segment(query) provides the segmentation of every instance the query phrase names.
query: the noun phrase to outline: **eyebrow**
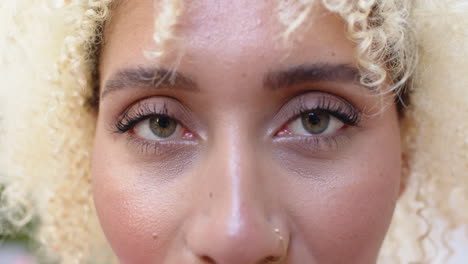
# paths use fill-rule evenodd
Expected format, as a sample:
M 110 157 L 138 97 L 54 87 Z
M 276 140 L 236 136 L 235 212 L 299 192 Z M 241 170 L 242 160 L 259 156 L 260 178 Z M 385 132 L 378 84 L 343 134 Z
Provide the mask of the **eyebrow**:
M 120 90 L 130 88 L 160 89 L 164 88 L 169 89 L 178 89 L 190 91 L 197 91 L 199 90 L 196 83 L 191 79 L 180 72 L 163 68 L 151 67 L 138 67 L 136 68 L 130 68 L 119 70 L 106 81 L 101 97 L 102 99 L 108 94 Z
M 275 71 L 267 74 L 264 79 L 264 86 L 270 89 L 276 90 L 277 89 L 297 85 L 308 82 L 351 82 L 359 85 L 360 74 L 358 69 L 348 64 L 339 64 L 317 63 L 315 64 L 309 64 L 296 66 L 282 71 Z
M 128 68 L 120 70 L 111 76 L 109 80 L 105 83 L 101 98 L 103 98 L 108 94 L 120 90 L 130 88 L 161 89 L 177 89 L 189 91 L 199 91 L 197 84 L 192 79 L 180 72 L 163 68 L 153 67 L 139 67 L 135 68 Z M 360 73 L 358 69 L 348 64 L 315 63 L 296 66 L 282 70 L 269 72 L 264 76 L 263 84 L 265 88 L 273 90 L 309 82 L 321 82 L 325 81 L 332 82 L 351 82 L 359 84 Z

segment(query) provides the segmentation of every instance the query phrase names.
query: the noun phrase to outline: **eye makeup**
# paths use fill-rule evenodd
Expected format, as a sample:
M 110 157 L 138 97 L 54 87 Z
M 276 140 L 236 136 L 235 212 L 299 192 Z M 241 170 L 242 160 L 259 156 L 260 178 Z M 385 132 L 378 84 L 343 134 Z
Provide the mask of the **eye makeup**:
M 155 104 L 141 103 L 137 103 L 136 105 L 129 108 L 118 118 L 115 124 L 115 133 L 124 133 L 132 129 L 136 125 L 140 122 L 147 119 L 157 115 L 162 116 L 169 116 L 166 103 L 163 103 L 162 107 Z
M 351 103 L 340 97 L 328 93 L 320 92 L 310 92 L 296 96 L 292 99 L 281 108 L 277 114 L 275 124 L 283 124 L 274 133 L 273 137 L 274 141 L 288 147 L 290 149 L 304 153 L 306 155 L 314 154 L 320 152 L 328 152 L 336 150 L 348 139 L 350 139 L 350 130 L 354 127 L 358 127 L 361 120 L 361 111 Z M 327 134 L 304 134 L 294 133 L 291 128 L 291 124 L 297 127 L 298 119 L 303 118 L 304 114 L 312 113 L 315 112 L 323 114 L 328 114 L 329 118 L 334 119 L 338 122 L 342 122 L 343 125 L 333 133 Z
M 301 149 L 308 153 L 314 153 L 322 151 L 328 151 L 339 148 L 343 139 L 348 137 L 350 128 L 359 126 L 361 111 L 351 103 L 338 96 L 323 92 L 314 91 L 301 94 L 289 100 L 274 116 L 272 121 L 274 133 L 268 133 L 276 142 L 288 145 L 292 148 Z M 115 121 L 112 127 L 112 131 L 117 134 L 126 134 L 129 142 L 138 144 L 136 146 L 144 152 L 153 149 L 153 153 L 162 153 L 162 148 L 168 149 L 172 146 L 183 144 L 193 145 L 199 139 L 200 127 L 195 120 L 194 114 L 175 99 L 167 97 L 154 97 L 141 100 L 127 108 Z M 150 120 L 161 117 L 179 127 L 177 135 L 164 138 L 139 136 L 138 131 L 145 131 L 144 136 L 151 132 L 151 127 L 147 127 Z M 331 132 L 324 134 L 318 134 L 297 133 L 297 127 L 304 125 L 304 116 L 310 115 L 313 124 L 316 120 L 315 112 L 321 118 L 335 124 Z M 301 131 L 312 131 L 310 129 Z
M 152 97 L 137 102 L 128 107 L 121 115 L 117 117 L 111 125 L 111 131 L 115 134 L 125 134 L 130 147 L 134 148 L 139 152 L 143 154 L 149 154 L 160 155 L 175 152 L 182 147 L 196 144 L 198 137 L 191 131 L 200 131 L 189 110 L 176 100 L 168 97 Z M 158 138 L 157 135 L 151 139 L 146 135 L 155 131 L 151 126 L 153 119 L 165 119 L 160 121 L 168 122 L 177 127 L 175 135 L 164 138 Z
M 318 110 L 329 113 L 331 115 L 337 118 L 348 126 L 357 126 L 360 120 L 361 111 L 346 100 L 334 95 L 322 92 L 310 92 L 308 93 L 302 94 L 290 100 L 280 111 L 279 116 L 289 116 L 289 121 L 304 113 L 309 112 L 314 110 Z
M 155 97 L 145 98 L 129 106 L 110 124 L 112 132 L 119 134 L 126 133 L 142 121 L 151 117 L 162 116 L 175 120 L 179 124 L 191 131 L 195 130 L 200 131 L 200 127 L 199 123 L 188 108 L 177 100 L 171 97 L 163 96 L 157 96 Z

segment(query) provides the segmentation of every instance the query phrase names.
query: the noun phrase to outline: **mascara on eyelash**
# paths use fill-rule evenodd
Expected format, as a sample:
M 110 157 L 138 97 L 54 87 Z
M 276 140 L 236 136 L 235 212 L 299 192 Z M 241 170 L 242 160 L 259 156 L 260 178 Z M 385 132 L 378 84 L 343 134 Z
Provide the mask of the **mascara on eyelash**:
M 125 133 L 130 130 L 140 122 L 144 120 L 153 116 L 159 115 L 164 116 L 168 116 L 168 111 L 166 103 L 163 103 L 162 109 L 158 108 L 155 104 L 150 104 L 138 103 L 138 104 L 125 110 L 115 123 L 115 127 L 114 132 L 121 134 Z M 134 112 L 130 112 L 134 108 L 138 109 Z
M 297 111 L 296 109 L 295 117 L 299 116 L 299 115 L 317 110 L 321 110 L 326 112 L 334 116 L 339 119 L 344 123 L 351 126 L 355 126 L 359 123 L 360 117 L 360 111 L 348 103 L 345 104 L 344 102 L 340 103 L 334 101 L 326 98 L 322 97 L 318 99 L 318 103 L 313 107 L 307 106 L 304 100 L 300 100 L 300 102 Z

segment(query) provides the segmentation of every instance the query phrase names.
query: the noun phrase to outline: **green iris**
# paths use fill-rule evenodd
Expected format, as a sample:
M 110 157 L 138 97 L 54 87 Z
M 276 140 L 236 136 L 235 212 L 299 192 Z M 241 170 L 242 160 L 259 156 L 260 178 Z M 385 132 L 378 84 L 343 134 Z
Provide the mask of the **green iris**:
M 302 114 L 301 116 L 302 124 L 304 127 L 306 131 L 312 134 L 320 134 L 324 132 L 328 127 L 330 122 L 330 116 L 331 115 L 326 112 L 318 110 L 312 110 L 314 111 L 307 112 Z
M 167 116 L 161 115 L 157 115 L 155 116 L 150 118 L 149 121 L 149 125 L 151 130 L 157 137 L 162 138 L 167 138 L 171 136 L 175 131 L 177 127 L 177 122 L 173 119 Z

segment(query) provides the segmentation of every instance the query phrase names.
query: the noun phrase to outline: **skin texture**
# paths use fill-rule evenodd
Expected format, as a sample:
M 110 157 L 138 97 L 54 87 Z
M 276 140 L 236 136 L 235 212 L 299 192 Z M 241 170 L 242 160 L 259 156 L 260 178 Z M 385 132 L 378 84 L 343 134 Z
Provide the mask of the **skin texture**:
M 355 65 L 352 43 L 346 39 L 343 21 L 319 7 L 315 10 L 313 23 L 301 29 L 289 43 L 283 43 L 278 38 L 285 28 L 277 22 L 271 1 L 223 1 L 205 0 L 188 2 L 175 33 L 183 39 L 184 56 L 176 70 L 192 80 L 189 85 L 180 77 L 171 85 L 163 82 L 159 88 L 138 86 L 133 84 L 115 85 L 116 74 L 126 68 L 172 68 L 178 55 L 172 53 L 160 60 L 148 60 L 142 52 L 158 48 L 152 40 L 154 12 L 152 0 L 126 1 L 115 7 L 113 16 L 106 27 L 99 72 L 102 95 L 93 154 L 93 184 L 95 203 L 102 227 L 114 251 L 122 263 L 268 263 L 267 259 L 280 259 L 281 263 L 354 263 L 359 264 L 374 263 L 390 221 L 399 190 L 401 170 L 400 140 L 397 113 L 391 96 L 380 96 L 352 81 L 321 80 L 283 83 L 280 87 L 269 87 L 267 75 L 303 65 Z M 313 106 L 319 97 L 330 105 L 350 105 L 360 113 L 357 126 L 345 126 L 329 135 L 301 135 L 292 129 L 291 122 L 299 115 L 296 110 L 301 103 Z M 157 142 L 142 138 L 133 130 L 116 134 L 116 123 L 124 112 L 137 110 L 140 103 L 150 104 L 149 109 L 161 109 L 184 126 L 176 136 Z M 145 129 L 141 120 L 139 127 Z

